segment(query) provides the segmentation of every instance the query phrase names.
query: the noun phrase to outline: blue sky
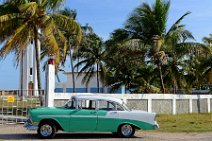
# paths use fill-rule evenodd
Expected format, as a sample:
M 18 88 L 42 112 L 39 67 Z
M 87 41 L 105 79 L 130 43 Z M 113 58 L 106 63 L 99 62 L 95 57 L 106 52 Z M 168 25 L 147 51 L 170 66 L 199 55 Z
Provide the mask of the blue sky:
M 78 22 L 83 25 L 87 23 L 93 27 L 95 32 L 105 40 L 107 40 L 110 34 L 114 29 L 123 27 L 125 21 L 129 15 L 132 10 L 143 2 L 147 2 L 152 4 L 155 0 L 66 0 L 65 7 L 69 7 L 72 9 L 76 9 L 78 14 L 77 18 Z M 186 12 L 189 11 L 192 13 L 186 17 L 183 21 L 184 24 L 186 24 L 186 28 L 192 32 L 197 41 L 201 41 L 204 36 L 208 36 L 212 31 L 212 25 L 211 27 L 212 19 L 212 12 L 211 8 L 212 4 L 212 0 L 171 0 L 171 5 L 169 15 L 167 28 L 168 27 L 175 22 L 178 18 Z M 9 55 L 6 59 L 0 62 L 0 89 L 19 89 L 19 68 L 16 69 L 14 62 L 15 59 L 13 55 Z M 44 84 L 44 74 L 42 74 L 42 79 L 43 79 L 42 83 Z M 65 70 L 70 70 L 68 65 Z M 63 81 L 67 81 L 64 78 Z

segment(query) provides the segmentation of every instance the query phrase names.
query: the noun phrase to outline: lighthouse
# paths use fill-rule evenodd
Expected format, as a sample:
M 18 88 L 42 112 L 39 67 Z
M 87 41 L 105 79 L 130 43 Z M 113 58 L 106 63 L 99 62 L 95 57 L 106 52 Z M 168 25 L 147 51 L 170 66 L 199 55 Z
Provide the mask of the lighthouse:
M 32 41 L 28 46 L 24 54 L 23 52 L 21 57 L 20 72 L 20 86 L 21 94 L 23 97 L 30 96 L 37 96 L 39 95 L 38 90 L 37 75 L 36 58 L 34 43 Z M 40 42 L 38 41 L 39 52 L 40 52 Z M 40 56 L 40 53 L 38 53 L 39 54 Z

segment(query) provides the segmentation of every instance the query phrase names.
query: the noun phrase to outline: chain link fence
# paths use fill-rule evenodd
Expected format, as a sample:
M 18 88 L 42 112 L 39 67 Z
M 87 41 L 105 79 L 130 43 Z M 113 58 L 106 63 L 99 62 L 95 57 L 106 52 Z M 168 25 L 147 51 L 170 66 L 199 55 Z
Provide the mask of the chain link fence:
M 43 90 L 37 91 L 39 90 L 11 90 L 9 91 L 0 91 L 0 125 L 10 124 L 14 124 L 21 123 L 25 122 L 25 121 L 27 117 L 27 113 L 28 109 L 33 108 L 40 107 L 39 93 L 44 94 L 44 92 Z

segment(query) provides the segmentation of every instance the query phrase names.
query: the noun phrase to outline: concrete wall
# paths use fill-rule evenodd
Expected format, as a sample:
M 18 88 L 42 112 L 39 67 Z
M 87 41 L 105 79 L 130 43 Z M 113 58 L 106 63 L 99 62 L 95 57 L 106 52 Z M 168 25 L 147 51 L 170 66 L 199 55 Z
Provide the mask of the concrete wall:
M 212 106 L 212 95 L 185 95 L 165 94 L 99 94 L 99 95 L 115 97 L 124 100 L 129 108 L 131 109 L 148 111 L 149 112 L 155 112 L 158 114 L 175 114 L 194 113 L 199 113 L 197 112 L 204 113 L 211 112 Z M 55 106 L 59 106 L 64 105 L 64 104 L 72 95 L 76 95 L 77 94 L 63 93 L 55 93 L 55 98 L 54 100 Z

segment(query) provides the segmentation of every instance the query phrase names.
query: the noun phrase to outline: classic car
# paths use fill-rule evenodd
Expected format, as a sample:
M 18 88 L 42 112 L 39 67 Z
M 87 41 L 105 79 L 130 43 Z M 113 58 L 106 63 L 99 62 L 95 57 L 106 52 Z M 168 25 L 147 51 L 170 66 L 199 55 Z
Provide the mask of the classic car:
M 159 128 L 156 119 L 156 113 L 150 113 L 143 111 L 139 111 L 129 110 L 125 104 L 123 100 L 115 98 L 102 96 L 98 95 L 76 95 L 71 97 L 71 98 L 64 106 L 60 107 L 49 108 L 47 107 L 30 109 L 28 112 L 28 119 L 24 126 L 30 130 L 37 130 L 38 135 L 42 138 L 53 138 L 58 130 L 61 130 L 67 132 L 111 132 L 115 135 L 122 137 L 131 137 L 134 135 L 135 131 L 140 129 L 145 130 L 151 130 Z

